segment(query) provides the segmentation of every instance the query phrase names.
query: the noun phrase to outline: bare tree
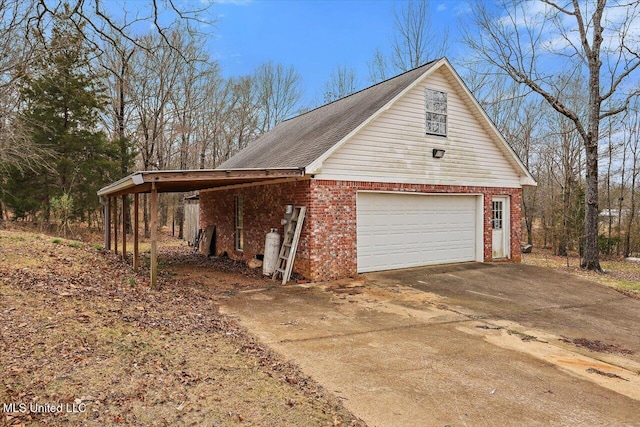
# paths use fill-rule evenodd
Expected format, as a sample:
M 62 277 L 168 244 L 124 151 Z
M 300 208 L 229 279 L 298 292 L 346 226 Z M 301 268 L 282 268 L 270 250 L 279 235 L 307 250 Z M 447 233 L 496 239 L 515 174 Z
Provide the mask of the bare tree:
M 370 82 L 375 83 L 384 80 L 390 75 L 410 70 L 426 63 L 431 60 L 444 56 L 448 49 L 448 30 L 441 34 L 434 31 L 432 24 L 432 16 L 433 12 L 430 0 L 410 0 L 399 10 L 394 8 L 393 12 L 394 20 L 394 31 L 391 41 L 391 53 L 387 56 L 377 48 L 372 59 L 368 64 Z
M 553 108 L 572 122 L 585 148 L 586 156 L 586 179 L 583 268 L 600 271 L 598 240 L 598 153 L 601 121 L 625 110 L 631 98 L 637 95 L 637 90 L 622 90 L 640 65 L 640 56 L 636 45 L 632 44 L 631 30 L 638 25 L 638 3 L 616 3 L 608 8 L 606 0 L 596 0 L 584 2 L 577 0 L 565 1 L 561 4 L 546 0 L 534 4 L 517 0 L 502 0 L 499 8 L 491 8 L 479 0 L 474 9 L 475 25 L 479 33 L 466 33 L 465 42 L 476 51 L 479 57 L 501 70 L 519 83 L 525 85 L 538 94 Z M 584 116 L 567 101 L 567 84 L 586 75 L 587 110 Z M 559 66 L 554 69 L 550 60 Z
M 34 12 L 28 18 L 29 33 L 35 33 L 41 36 L 46 33 L 52 17 L 63 13 L 67 15 L 66 19 L 83 32 L 86 41 L 91 44 L 98 53 L 102 52 L 104 42 L 113 45 L 117 44 L 117 38 L 123 38 L 135 46 L 145 49 L 146 47 L 135 34 L 132 34 L 131 28 L 143 23 L 148 25 L 170 46 L 179 53 L 179 48 L 171 45 L 171 38 L 169 34 L 179 26 L 184 31 L 191 33 L 199 32 L 199 28 L 212 24 L 215 20 L 208 15 L 212 2 L 184 2 L 149 0 L 142 2 L 122 3 L 119 17 L 114 16 L 101 0 L 70 0 L 65 2 L 56 0 L 30 0 L 34 5 Z
M 395 32 L 393 38 L 391 62 L 396 70 L 405 71 L 415 68 L 431 60 L 442 56 L 446 53 L 448 45 L 448 33 L 438 34 L 432 30 L 432 10 L 430 0 L 410 0 L 403 9 L 394 11 Z
M 226 125 L 230 119 L 234 107 L 233 84 L 233 79 L 222 79 L 216 71 L 210 78 L 204 90 L 204 101 L 197 118 L 197 128 L 199 149 L 197 168 L 214 167 L 221 163 L 219 156 L 219 147 Z
M 163 38 L 156 35 L 148 35 L 141 38 L 139 42 L 143 47 L 135 52 L 130 61 L 129 65 L 131 76 L 131 101 L 134 109 L 136 130 L 135 135 L 135 146 L 141 158 L 141 165 L 144 170 L 163 169 L 167 166 L 171 151 L 165 129 L 168 123 L 168 110 L 171 97 L 171 92 L 175 86 L 179 75 L 179 64 L 182 60 L 182 56 L 164 42 Z M 149 235 L 149 219 L 147 203 L 143 203 L 144 228 L 145 236 Z M 177 32 L 173 32 L 171 41 L 175 46 L 179 41 L 180 36 Z M 166 219 L 166 215 L 161 210 L 161 219 Z
M 369 80 L 371 83 L 375 83 L 383 81 L 389 78 L 390 73 L 389 64 L 386 57 L 379 47 L 374 52 L 372 59 L 367 63 L 369 76 Z
M 639 181 L 640 175 L 640 112 L 637 101 L 629 112 L 627 119 L 622 122 L 622 132 L 624 140 L 625 150 L 629 152 L 630 157 L 629 164 L 623 163 L 623 168 L 629 168 L 630 179 L 628 205 L 628 210 L 626 213 L 626 227 L 624 241 L 623 255 L 626 257 L 631 256 L 632 250 L 632 234 L 634 221 L 636 220 L 636 187 Z M 623 198 L 621 194 L 619 208 L 619 218 L 618 223 L 621 224 Z
M 301 77 L 292 66 L 286 67 L 281 64 L 276 64 L 272 62 L 268 62 L 259 66 L 255 72 L 253 77 L 256 87 L 256 100 L 261 116 L 260 133 L 265 132 L 290 116 L 297 106 L 302 96 L 301 81 Z
M 325 83 L 324 96 L 323 94 L 324 102 L 327 103 L 342 98 L 351 94 L 356 91 L 357 82 L 355 70 L 346 66 L 336 66 L 332 71 L 328 81 Z
M 0 0 L 0 174 L 5 175 L 10 169 L 14 168 L 23 173 L 39 170 L 42 166 L 46 164 L 52 153 L 47 149 L 33 144 L 16 118 L 20 108 L 19 84 L 30 62 L 42 46 L 30 42 L 26 36 L 28 19 L 33 15 L 35 5 L 33 1 L 13 0 Z

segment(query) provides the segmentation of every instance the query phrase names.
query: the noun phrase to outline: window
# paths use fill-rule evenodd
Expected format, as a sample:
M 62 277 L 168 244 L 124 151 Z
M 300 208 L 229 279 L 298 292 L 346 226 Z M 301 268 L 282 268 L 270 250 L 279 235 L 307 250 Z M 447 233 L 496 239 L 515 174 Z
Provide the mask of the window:
M 447 136 L 447 93 L 428 89 L 426 91 L 426 133 L 434 135 Z
M 235 249 L 238 251 L 243 251 L 243 242 L 244 244 L 243 235 L 243 196 L 236 196 L 235 199 Z
M 493 213 L 492 218 L 492 228 L 499 230 L 503 229 L 503 201 L 493 201 L 492 209 Z

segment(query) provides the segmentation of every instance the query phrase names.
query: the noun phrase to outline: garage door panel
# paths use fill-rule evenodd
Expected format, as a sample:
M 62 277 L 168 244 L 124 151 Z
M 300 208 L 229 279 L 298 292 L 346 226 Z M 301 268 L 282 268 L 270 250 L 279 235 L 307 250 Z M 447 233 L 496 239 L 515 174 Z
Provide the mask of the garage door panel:
M 359 193 L 357 210 L 358 248 L 358 272 L 364 272 L 445 263 L 471 261 L 475 261 L 476 235 L 476 196 L 459 196 L 371 193 Z

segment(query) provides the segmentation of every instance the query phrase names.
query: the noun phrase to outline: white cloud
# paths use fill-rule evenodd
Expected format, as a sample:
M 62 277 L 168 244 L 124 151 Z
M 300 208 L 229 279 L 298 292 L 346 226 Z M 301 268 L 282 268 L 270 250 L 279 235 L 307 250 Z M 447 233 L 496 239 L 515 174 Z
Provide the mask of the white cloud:
M 472 12 L 472 8 L 469 2 L 465 1 L 464 2 L 460 2 L 456 4 L 457 5 L 453 8 L 453 12 L 455 16 L 459 16 L 468 15 Z
M 246 6 L 253 2 L 253 0 L 215 0 L 215 2 L 213 3 L 220 4 L 227 4 L 241 6 Z M 203 0 L 206 1 L 208 0 Z
M 522 37 L 522 40 L 527 40 L 531 30 L 536 38 L 540 36 L 537 41 L 549 52 L 564 53 L 569 53 L 573 50 L 572 46 L 580 47 L 580 37 L 577 23 L 574 16 L 559 12 L 551 6 L 539 0 L 526 0 L 514 11 L 509 14 L 504 14 L 500 19 L 501 23 L 509 27 L 515 27 Z M 624 41 L 633 48 L 637 48 L 640 37 L 640 15 L 635 7 L 625 7 L 613 5 L 606 8 L 603 15 L 604 37 L 603 47 L 613 50 L 619 49 L 620 43 L 620 29 L 623 28 L 626 36 Z M 593 12 L 593 1 L 585 0 L 579 3 L 583 18 L 588 19 Z M 591 40 L 592 25 L 589 21 L 587 25 L 588 39 Z M 557 23 L 563 30 L 558 30 Z

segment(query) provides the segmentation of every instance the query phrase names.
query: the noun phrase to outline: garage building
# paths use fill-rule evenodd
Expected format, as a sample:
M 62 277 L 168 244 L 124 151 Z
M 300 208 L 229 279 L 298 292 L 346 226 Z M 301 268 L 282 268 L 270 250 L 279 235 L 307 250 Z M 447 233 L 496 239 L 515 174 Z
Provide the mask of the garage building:
M 272 171 L 299 170 L 298 176 L 227 185 L 200 191 L 200 227 L 216 226 L 216 251 L 237 259 L 248 260 L 264 251 L 265 234 L 273 227 L 283 233 L 281 222 L 287 205 L 306 206 L 306 215 L 293 270 L 312 280 L 326 280 L 353 276 L 363 272 L 469 261 L 520 260 L 522 186 L 537 185 L 531 175 L 488 117 L 447 60 L 442 58 L 281 123 L 216 169 L 230 173 L 246 172 L 266 176 Z

